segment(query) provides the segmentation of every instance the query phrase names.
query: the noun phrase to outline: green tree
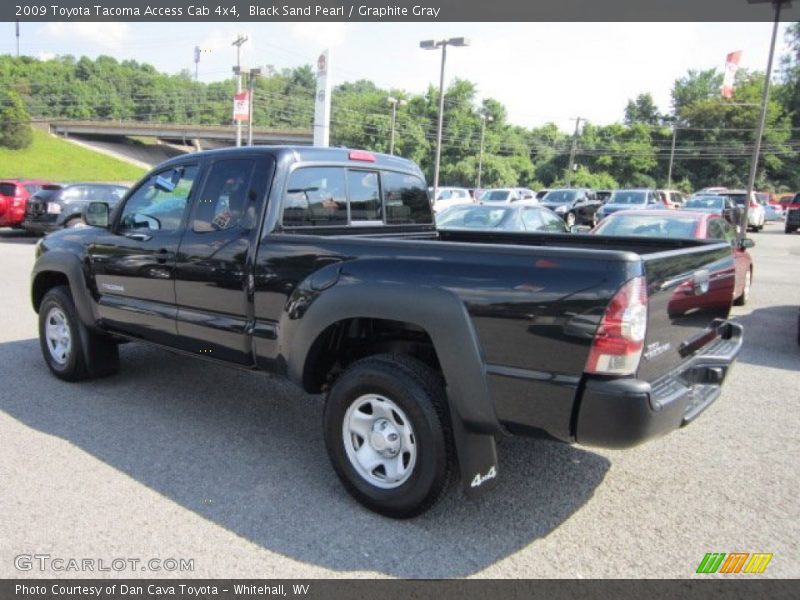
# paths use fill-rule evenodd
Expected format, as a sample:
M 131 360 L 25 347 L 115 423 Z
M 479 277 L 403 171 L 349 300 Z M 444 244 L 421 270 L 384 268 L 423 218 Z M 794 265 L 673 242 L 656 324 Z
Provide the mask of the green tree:
M 30 117 L 19 95 L 13 91 L 4 91 L 0 97 L 0 146 L 15 150 L 22 149 L 30 146 L 33 140 L 33 135 L 30 122 Z
M 659 124 L 662 118 L 650 92 L 637 95 L 636 100 L 629 100 L 625 110 L 624 122 L 628 125 L 637 124 L 644 124 L 654 126 Z

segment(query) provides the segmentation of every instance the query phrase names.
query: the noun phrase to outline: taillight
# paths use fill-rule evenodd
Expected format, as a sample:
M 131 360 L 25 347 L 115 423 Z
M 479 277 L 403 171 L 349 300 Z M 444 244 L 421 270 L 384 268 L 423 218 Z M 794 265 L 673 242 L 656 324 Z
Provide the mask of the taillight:
M 647 325 L 647 293 L 645 277 L 635 277 L 622 286 L 616 293 L 608 305 L 595 334 L 585 369 L 587 373 L 611 375 L 629 375 L 635 373 L 640 362 Z

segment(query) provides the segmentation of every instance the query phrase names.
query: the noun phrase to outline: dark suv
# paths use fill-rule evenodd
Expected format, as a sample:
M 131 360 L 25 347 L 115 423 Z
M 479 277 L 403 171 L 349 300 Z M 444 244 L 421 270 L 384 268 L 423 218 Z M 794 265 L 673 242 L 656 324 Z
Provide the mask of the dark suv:
M 28 202 L 22 227 L 26 230 L 33 233 L 48 233 L 55 230 L 67 227 L 73 227 L 83 223 L 83 211 L 90 201 L 106 202 L 112 209 L 122 198 L 127 190 L 125 186 L 110 184 L 78 183 L 64 186 L 48 185 L 31 197 Z

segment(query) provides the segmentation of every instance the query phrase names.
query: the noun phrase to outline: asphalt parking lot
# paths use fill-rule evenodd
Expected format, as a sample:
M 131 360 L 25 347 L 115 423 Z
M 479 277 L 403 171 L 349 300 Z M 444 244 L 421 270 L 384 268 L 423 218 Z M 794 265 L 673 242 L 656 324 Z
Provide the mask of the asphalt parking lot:
M 750 305 L 734 309 L 735 318 L 746 326 L 746 344 L 719 400 L 690 427 L 630 451 L 602 451 L 519 438 L 503 440 L 499 447 L 502 484 L 479 501 L 466 501 L 458 489 L 423 517 L 398 523 L 367 512 L 343 491 L 328 462 L 322 438 L 320 398 L 302 394 L 287 383 L 132 344 L 122 346 L 120 375 L 84 384 L 66 384 L 50 376 L 40 355 L 28 289 L 35 240 L 0 228 L 0 576 L 277 577 L 691 577 L 706 552 L 767 552 L 775 554 L 763 577 L 800 577 L 800 500 L 800 347 L 797 343 L 800 267 L 800 235 L 783 235 L 783 224 L 769 224 L 756 238 L 754 283 Z M 193 572 L 64 572 L 15 569 L 15 555 L 44 554 L 67 559 L 163 558 L 194 559 Z

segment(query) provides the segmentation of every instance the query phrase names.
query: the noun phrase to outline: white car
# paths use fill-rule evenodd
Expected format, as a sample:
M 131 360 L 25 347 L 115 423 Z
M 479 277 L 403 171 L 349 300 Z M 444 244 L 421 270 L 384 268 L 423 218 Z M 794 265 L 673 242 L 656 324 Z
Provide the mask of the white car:
M 517 201 L 521 199 L 517 188 L 495 188 L 485 190 L 478 199 L 479 204 L 505 204 Z
M 747 224 L 749 228 L 755 231 L 760 231 L 764 226 L 766 220 L 764 207 L 758 201 L 754 192 L 750 195 L 750 199 L 747 211 Z M 747 190 L 728 190 L 718 195 L 726 196 L 733 200 L 743 210 L 747 196 Z
M 432 204 L 434 213 L 438 213 L 451 206 L 458 204 L 473 202 L 468 190 L 466 188 L 450 187 L 439 187 L 437 197 Z

